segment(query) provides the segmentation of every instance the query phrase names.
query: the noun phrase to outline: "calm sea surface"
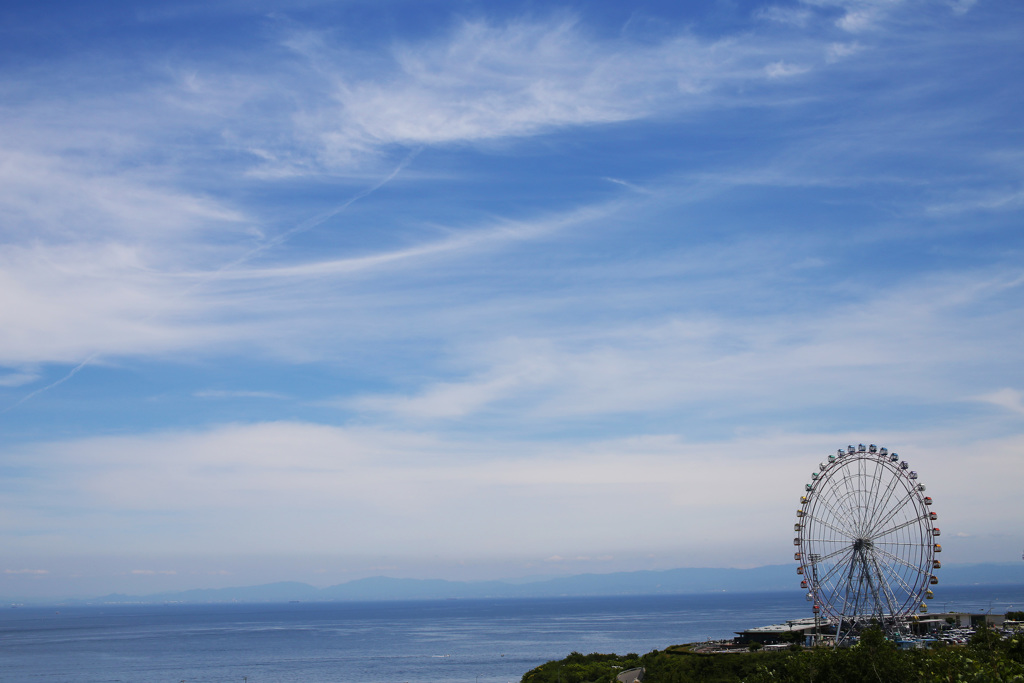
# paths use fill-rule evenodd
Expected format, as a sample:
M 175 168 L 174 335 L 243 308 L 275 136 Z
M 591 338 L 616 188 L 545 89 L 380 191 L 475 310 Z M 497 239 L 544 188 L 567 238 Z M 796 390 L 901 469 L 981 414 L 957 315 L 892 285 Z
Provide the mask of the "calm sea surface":
M 574 652 L 642 653 L 679 643 L 732 636 L 736 630 L 810 615 L 800 591 L 773 593 L 588 598 L 256 605 L 175 605 L 36 608 L 4 608 L 0 613 L 0 682 L 160 683 L 196 682 L 305 683 L 477 681 L 484 683 L 516 682 L 527 669 Z M 1003 612 L 1024 607 L 1024 586 L 1004 587 L 944 588 L 932 602 L 933 611 L 944 609 Z

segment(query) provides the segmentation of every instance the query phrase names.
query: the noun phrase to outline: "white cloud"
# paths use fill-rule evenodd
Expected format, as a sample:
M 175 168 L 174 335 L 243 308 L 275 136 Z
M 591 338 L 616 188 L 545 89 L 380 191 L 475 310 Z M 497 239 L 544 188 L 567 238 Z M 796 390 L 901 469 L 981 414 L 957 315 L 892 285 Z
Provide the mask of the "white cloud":
M 335 282 L 372 282 L 374 278 L 415 277 L 442 262 L 465 262 L 474 255 L 532 241 L 598 220 L 617 209 L 615 204 L 580 208 L 527 221 L 500 221 L 478 228 L 447 229 L 416 244 L 352 257 L 252 267 L 236 254 L 252 253 L 252 249 L 238 250 L 219 266 L 203 270 L 189 269 L 188 253 L 175 255 L 172 250 L 105 242 L 0 247 L 0 301 L 0 324 L 11 332 L 0 340 L 0 363 L 8 365 L 54 361 L 79 364 L 83 359 L 167 353 L 190 349 L 217 350 L 240 343 L 253 343 L 277 355 L 297 346 L 300 339 L 331 333 L 337 320 L 323 313 L 346 304 L 345 290 L 339 291 Z M 239 306 L 255 296 L 260 306 Z M 12 376 L 10 381 L 29 381 L 29 377 Z M 314 296 L 326 287 L 325 298 Z
M 36 372 L 11 372 L 4 375 L 0 375 L 0 386 L 5 387 L 15 387 L 20 386 L 34 382 L 40 377 Z
M 626 545 L 655 543 L 658 514 L 714 505 L 710 482 L 740 467 L 773 480 L 770 465 L 745 459 L 730 464 L 710 455 L 719 447 L 704 448 L 661 437 L 557 447 L 533 443 L 461 443 L 429 436 L 273 422 L 265 425 L 228 426 L 205 432 L 89 440 L 35 448 L 30 458 L 48 471 L 46 481 L 31 482 L 17 497 L 19 506 L 71 535 L 69 549 L 102 548 L 131 539 L 141 552 L 161 550 L 139 537 L 155 524 L 162 528 L 161 543 L 166 551 L 197 551 L 318 550 L 326 539 L 336 549 L 360 547 L 367 552 L 389 552 L 399 544 L 413 554 L 450 553 L 492 555 L 507 552 L 509 541 L 538 553 L 566 548 L 574 555 L 598 555 L 587 548 L 606 543 L 606 533 L 618 528 Z M 644 487 L 646 505 L 629 512 L 579 504 L 611 496 L 622 486 Z M 47 497 L 57 493 L 82 513 L 74 519 L 55 519 L 45 510 Z M 95 524 L 108 517 L 121 519 L 111 528 Z M 626 531 L 634 525 L 649 532 Z
M 266 258 L 293 230 L 255 224 L 245 209 L 182 187 L 192 173 L 210 173 L 205 146 L 187 143 L 214 133 L 231 149 L 259 149 L 271 163 L 291 165 L 303 173 L 349 165 L 342 159 L 363 154 L 363 170 L 392 154 L 394 145 L 431 145 L 538 134 L 555 128 L 631 120 L 682 108 L 708 106 L 731 87 L 803 73 L 819 48 L 812 40 L 775 43 L 748 35 L 713 42 L 683 33 L 650 44 L 595 37 L 570 19 L 512 23 L 461 22 L 451 32 L 421 42 L 400 44 L 359 74 L 314 33 L 301 47 L 302 59 L 256 74 L 234 73 L 216 65 L 170 68 L 141 92 L 63 92 L 59 104 L 27 98 L 0 143 L 0 209 L 9 238 L 0 252 L 0 284 L 5 297 L 0 324 L 14 332 L 0 341 L 0 363 L 80 362 L 84 359 L 219 348 L 245 340 L 278 352 L 289 345 L 270 323 L 312 309 L 311 296 L 296 284 L 286 292 L 270 281 L 365 275 L 509 245 L 583 223 L 612 208 L 600 206 L 517 222 L 497 220 L 482 229 L 443 230 L 441 236 L 360 254 L 306 261 Z M 166 167 L 148 162 L 172 138 L 185 148 Z M 274 97 L 288 101 L 249 117 L 245 112 Z M 243 304 L 257 294 L 264 297 L 260 311 Z M 111 146 L 110 121 L 124 127 Z M 232 166 L 216 174 L 228 176 L 243 168 Z M 73 121 L 60 115 L 64 110 L 77 111 Z
M 849 10 L 836 22 L 839 27 L 847 31 L 856 33 L 863 31 L 873 26 L 879 17 L 880 13 L 877 8 L 862 8 L 864 9 Z
M 431 46 L 405 46 L 395 54 L 397 70 L 390 82 L 353 83 L 337 92 L 345 127 L 328 135 L 329 145 L 350 144 L 344 129 L 360 130 L 370 140 L 386 143 L 439 143 L 529 134 L 551 126 L 587 124 L 625 120 L 647 114 L 647 97 L 625 99 L 618 96 L 637 76 L 623 72 L 622 56 L 599 54 L 596 45 L 585 40 L 571 22 L 548 24 L 514 24 L 497 28 L 480 22 L 466 22 L 450 40 Z M 666 79 L 664 64 L 651 79 Z
M 368 553 L 381 568 L 399 551 L 424 557 L 550 558 L 564 564 L 658 549 L 681 564 L 764 563 L 787 551 L 774 534 L 786 531 L 810 452 L 825 452 L 864 435 L 800 433 L 795 425 L 823 407 L 837 424 L 857 410 L 905 409 L 920 424 L 969 396 L 1012 414 L 948 420 L 943 431 L 876 434 L 921 459 L 922 474 L 946 497 L 953 538 L 994 524 L 976 502 L 981 490 L 996 508 L 1016 501 L 1021 439 L 979 439 L 1024 413 L 1021 395 L 1002 367 L 1021 367 L 1020 273 L 988 266 L 928 275 L 925 256 L 899 273 L 840 261 L 868 241 L 905 246 L 916 225 L 879 226 L 880 238 L 843 220 L 793 231 L 751 213 L 753 226 L 732 227 L 767 188 L 811 188 L 839 208 L 852 199 L 869 223 L 881 204 L 908 223 L 921 211 L 893 211 L 889 192 L 859 192 L 865 186 L 942 188 L 941 178 L 859 162 L 884 150 L 920 161 L 937 140 L 956 142 L 964 121 L 875 106 L 898 89 L 900 107 L 942 81 L 884 81 L 876 99 L 832 117 L 832 81 L 791 78 L 857 55 L 896 64 L 865 34 L 885 25 L 901 3 L 820 0 L 795 9 L 765 8 L 755 31 L 712 40 L 686 31 L 644 41 L 601 35 L 572 20 L 465 21 L 440 34 L 356 55 L 342 53 L 327 34 L 295 34 L 292 57 L 247 55 L 246 66 L 182 63 L 147 70 L 144 84 L 97 76 L 83 85 L 65 71 L 60 92 L 14 84 L 0 135 L 0 364 L 10 367 L 0 386 L 23 386 L 38 380 L 44 363 L 121 363 L 131 358 L 219 354 L 244 366 L 252 358 L 365 363 L 380 385 L 364 395 L 333 365 L 323 373 L 350 392 L 335 399 L 356 428 L 281 421 L 3 447 L 3 463 L 19 474 L 5 493 L 0 538 L 21 567 L 37 566 L 30 552 L 111 552 L 134 546 L 151 553 Z M 633 166 L 584 169 L 577 181 L 608 192 L 607 182 L 637 190 L 614 203 L 575 204 L 575 189 L 549 201 L 533 183 L 527 202 L 505 187 L 503 203 L 449 200 L 484 207 L 477 213 L 439 212 L 431 202 L 451 191 L 420 159 L 449 163 L 446 175 L 479 168 L 453 152 L 507 150 L 499 140 L 657 117 L 653 132 L 687 139 L 690 112 L 728 109 L 738 139 L 760 139 L 766 118 L 738 112 L 761 105 L 779 105 L 777 147 L 725 150 L 729 140 L 639 148 Z M 981 209 L 994 221 L 1022 204 L 1006 173 L 996 189 L 951 193 L 929 220 Z M 191 397 L 316 400 L 289 385 L 285 392 L 210 388 Z M 387 198 L 350 223 L 339 213 L 392 180 Z M 122 576 L 159 576 L 162 558 L 118 564 Z M 339 204 L 296 222 L 307 200 L 338 195 Z M 852 36 L 797 30 L 833 19 Z M 416 347 L 400 357 L 378 347 L 410 340 Z M 578 437 L 582 423 L 617 435 Z M 203 377 L 198 386 L 235 387 L 232 381 Z M 335 227 L 291 244 L 289 238 L 321 226 Z M 643 505 L 619 504 L 625 491 L 642 495 Z M 672 429 L 650 434 L 638 415 Z M 426 149 L 408 171 L 394 162 Z M 875 91 L 844 89 L 842 97 L 873 96 Z M 136 414 L 109 422 L 121 431 Z M 500 183 L 514 178 L 492 162 Z
M 765 66 L 765 72 L 769 78 L 784 78 L 803 74 L 809 71 L 809 67 L 793 64 L 789 64 L 779 61 Z
M 655 550 L 690 565 L 763 564 L 784 560 L 786 545 L 778 540 L 790 528 L 798 492 L 820 458 L 846 444 L 869 440 L 897 449 L 917 468 L 938 503 L 946 534 L 985 529 L 993 533 L 1004 527 L 977 510 L 974 492 L 983 488 L 990 506 L 1010 505 L 1018 493 L 1020 438 L 980 441 L 942 431 L 870 434 L 764 434 L 693 443 L 672 435 L 542 442 L 461 438 L 295 423 L 269 423 L 44 444 L 7 453 L 7 461 L 31 465 L 33 473 L 9 499 L 26 517 L 17 535 L 0 526 L 9 557 L 32 551 L 40 539 L 59 540 L 67 554 L 116 552 L 130 545 L 140 554 L 181 553 L 211 557 L 239 552 L 359 554 L 387 557 L 459 557 L 475 561 L 502 558 L 601 558 Z M 642 505 L 629 504 L 630 493 L 642 492 Z M 680 522 L 700 516 L 700 526 Z
M 801 0 L 807 5 L 830 8 L 836 8 L 842 12 L 841 16 L 835 22 L 837 27 L 852 33 L 862 33 L 876 28 L 895 11 L 904 6 L 906 0 Z
M 625 180 L 609 177 L 605 177 L 603 180 L 625 187 L 635 192 L 646 194 L 652 194 L 652 191 L 648 189 Z
M 1024 415 L 1024 393 L 1011 388 L 1004 388 L 994 392 L 976 397 L 976 400 L 994 405 L 1018 414 Z
M 978 0 L 948 0 L 955 14 L 965 14 L 971 10 L 976 5 Z
M 180 318 L 194 308 L 195 293 L 188 290 L 189 281 L 150 268 L 140 250 L 113 244 L 86 245 L 76 244 L 60 246 L 11 247 L 0 249 L 0 286 L 5 304 L 0 310 L 0 324 L 9 331 L 0 342 L 0 362 L 8 365 L 54 361 L 76 363 L 93 353 L 132 354 L 144 350 L 151 353 L 215 342 L 224 338 L 223 325 L 216 323 L 191 325 Z
M 51 154 L 31 153 L 8 147 L 0 155 L 0 210 L 6 239 L 0 250 L 0 323 L 9 331 L 0 342 L 0 364 L 15 364 L 54 361 L 75 363 L 96 352 L 119 354 L 134 348 L 181 348 L 183 340 L 196 333 L 210 341 L 208 333 L 168 323 L 166 316 L 177 317 L 190 307 L 195 281 L 181 271 L 223 261 L 233 250 L 221 240 L 249 242 L 242 213 L 217 201 L 170 187 L 166 182 L 140 180 L 140 174 L 109 169 L 107 163 L 91 169 L 89 162 Z
M 364 397 L 349 404 L 363 410 L 390 412 L 407 419 L 467 418 L 500 408 L 534 420 L 622 413 L 671 413 L 699 406 L 701 410 L 737 412 L 770 410 L 783 400 L 790 410 L 848 403 L 851 395 L 870 395 L 874 386 L 887 384 L 886 395 L 892 401 L 932 402 L 935 392 L 956 392 L 964 380 L 962 365 L 991 351 L 993 340 L 1021 327 L 1013 310 L 975 320 L 974 311 L 1022 284 L 1014 273 L 957 275 L 890 288 L 846 305 L 759 319 L 738 319 L 708 311 L 690 315 L 668 314 L 657 320 L 631 320 L 574 330 L 565 336 L 494 338 L 458 353 L 470 371 L 464 379 L 431 382 L 410 395 Z M 743 291 L 757 290 L 759 277 L 732 283 Z M 775 257 L 762 251 L 759 256 L 770 266 Z M 1008 348 L 1000 351 L 1006 357 L 1023 355 Z M 944 332 L 949 329 L 963 330 L 953 338 Z M 850 334 L 837 334 L 837 330 L 855 330 Z M 734 265 L 742 273 L 744 263 Z
M 758 19 L 801 27 L 805 27 L 810 23 L 814 16 L 812 12 L 805 8 L 774 6 L 761 7 L 754 13 L 754 17 Z
M 429 43 L 400 45 L 394 52 L 394 69 L 362 80 L 346 73 L 343 60 L 338 57 L 336 107 L 303 116 L 309 135 L 322 139 L 329 158 L 346 162 L 367 149 L 390 144 L 440 144 L 539 134 L 558 127 L 600 124 L 638 119 L 668 110 L 708 105 L 722 87 L 764 79 L 764 61 L 774 55 L 778 64 L 808 48 L 796 42 L 771 45 L 750 38 L 707 41 L 683 34 L 652 45 L 591 38 L 572 20 L 494 24 L 464 21 L 451 35 Z M 306 41 L 302 48 L 322 60 L 331 52 L 320 41 Z
M 0 211 L 8 239 L 18 236 L 20 241 L 60 240 L 73 242 L 109 239 L 150 244 L 170 242 L 179 246 L 198 233 L 236 227 L 245 220 L 240 212 L 220 205 L 215 201 L 156 184 L 141 182 L 130 173 L 98 172 L 87 162 L 73 162 L 55 155 L 23 151 L 9 145 L 0 149 Z
M 473 253 L 502 247 L 511 243 L 533 240 L 604 217 L 617 208 L 615 203 L 586 207 L 522 221 L 502 220 L 485 226 L 459 229 L 448 228 L 442 231 L 442 235 L 411 246 L 358 256 L 258 268 L 250 267 L 239 267 L 217 272 L 215 278 L 231 280 L 285 279 L 312 278 L 333 275 L 350 275 L 399 268 L 404 265 L 414 267 L 439 258 L 461 257 Z
M 281 399 L 286 399 L 289 397 L 277 392 L 242 390 L 204 390 L 193 393 L 193 395 L 199 398 L 214 398 L 219 399 L 242 398 Z
M 1013 189 L 1008 191 L 989 191 L 982 193 L 958 192 L 961 198 L 932 205 L 926 208 L 930 214 L 945 215 L 976 211 L 1012 211 L 1020 209 L 1024 204 L 1024 189 Z
M 856 42 L 848 43 L 840 43 L 836 42 L 828 45 L 826 49 L 826 62 L 833 63 L 856 54 L 863 50 L 863 46 Z
M 442 418 L 463 417 L 478 412 L 487 405 L 507 395 L 521 386 L 522 380 L 516 376 L 505 375 L 494 379 L 474 380 L 468 382 L 452 383 L 447 382 L 434 385 L 420 395 L 412 397 L 363 397 L 350 404 L 357 409 L 373 411 L 386 411 L 413 418 Z
M 283 423 L 223 427 L 211 431 L 83 441 L 35 448 L 31 458 L 49 470 L 46 482 L 35 482 L 17 496 L 20 507 L 48 517 L 45 500 L 59 491 L 81 514 L 74 519 L 50 520 L 76 539 L 67 538 L 72 548 L 103 547 L 130 539 L 143 551 L 158 551 L 139 536 L 155 523 L 163 529 L 161 542 L 170 551 L 267 550 L 317 550 L 327 538 L 334 549 L 360 547 L 367 552 L 386 552 L 400 545 L 415 554 L 448 553 L 492 555 L 506 552 L 512 539 L 521 552 L 567 552 L 587 555 L 607 543 L 608 533 L 621 535 L 616 545 L 657 545 L 661 515 L 717 506 L 713 482 L 722 477 L 758 477 L 761 482 L 784 482 L 783 472 L 770 463 L 746 457 L 723 458 L 725 451 L 742 452 L 743 446 L 688 445 L 668 436 L 556 446 L 533 443 L 462 443 L 421 435 Z M 644 488 L 646 504 L 628 511 L 580 504 L 587 500 L 612 499 L 623 486 Z M 769 502 L 774 494 L 768 489 L 746 496 L 750 504 Z M 121 519 L 112 529 L 95 523 L 110 516 Z M 733 517 L 723 513 L 721 525 Z

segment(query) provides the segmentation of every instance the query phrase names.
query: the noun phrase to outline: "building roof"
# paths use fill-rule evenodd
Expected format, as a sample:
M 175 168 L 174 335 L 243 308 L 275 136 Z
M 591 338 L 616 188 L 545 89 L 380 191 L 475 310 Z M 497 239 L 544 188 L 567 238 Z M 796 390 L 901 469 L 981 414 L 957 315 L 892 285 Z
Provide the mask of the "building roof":
M 811 617 L 789 620 L 782 624 L 776 624 L 751 628 L 736 632 L 738 634 L 753 634 L 760 633 L 764 634 L 771 633 L 779 633 L 791 631 L 804 631 L 815 627 L 815 619 Z

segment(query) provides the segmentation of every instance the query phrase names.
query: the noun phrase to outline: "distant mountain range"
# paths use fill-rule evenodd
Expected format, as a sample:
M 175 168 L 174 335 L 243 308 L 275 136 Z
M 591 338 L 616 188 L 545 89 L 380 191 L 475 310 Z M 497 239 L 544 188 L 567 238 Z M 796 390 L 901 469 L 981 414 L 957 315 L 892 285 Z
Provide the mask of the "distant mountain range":
M 255 586 L 168 592 L 138 596 L 115 594 L 89 599 L 59 601 L 63 603 L 207 603 L 230 602 L 264 603 L 298 601 L 306 602 L 558 597 L 710 593 L 715 592 L 765 592 L 797 589 L 798 581 L 794 564 L 764 566 L 750 569 L 714 568 L 686 568 L 658 571 L 640 571 L 603 574 L 584 574 L 550 579 L 506 581 L 452 581 L 432 579 L 402 579 L 383 577 L 366 578 L 320 589 L 301 582 L 281 582 Z M 943 585 L 958 586 L 975 585 L 1024 584 L 1024 562 L 945 565 L 939 574 Z

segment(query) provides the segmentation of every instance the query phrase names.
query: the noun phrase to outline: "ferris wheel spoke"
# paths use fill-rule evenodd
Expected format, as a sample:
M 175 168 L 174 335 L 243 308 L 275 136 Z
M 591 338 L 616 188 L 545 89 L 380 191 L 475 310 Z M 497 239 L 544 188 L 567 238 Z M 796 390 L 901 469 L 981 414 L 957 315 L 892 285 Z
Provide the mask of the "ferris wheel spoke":
M 826 527 L 852 541 L 853 537 L 850 533 L 835 526 L 825 519 L 806 514 L 805 518 Z
M 893 569 L 889 564 L 883 564 L 880 566 L 884 567 L 889 574 L 908 596 L 901 604 L 904 605 L 909 601 L 914 599 L 918 592 L 917 590 L 909 585 L 901 574 Z
M 856 615 L 860 610 L 859 590 L 855 590 L 854 583 L 857 566 L 857 557 L 856 552 L 852 552 L 846 577 L 845 588 L 843 595 L 843 607 L 842 614 L 847 615 L 851 614 Z M 849 609 L 852 598 L 853 610 Z
M 910 486 L 892 507 L 887 508 L 882 511 L 881 517 L 891 516 L 898 512 L 902 509 L 909 503 L 916 500 L 916 492 L 914 488 Z
M 816 506 L 819 504 L 826 508 L 832 520 L 840 521 L 850 519 L 847 515 L 841 514 L 828 500 L 823 497 L 817 497 L 812 500 L 812 510 L 816 510 Z M 854 538 L 854 533 L 850 530 L 842 530 L 835 527 L 836 526 L 830 526 L 839 533 L 848 538 Z M 821 521 L 820 516 L 817 520 Z
M 899 601 L 892 592 L 889 584 L 884 575 L 884 565 L 879 563 L 876 555 L 873 552 L 871 558 L 880 587 L 888 605 L 890 615 L 895 615 L 899 610 Z
M 853 550 L 852 546 L 848 546 L 843 551 L 845 556 L 839 560 L 822 576 L 818 578 L 819 583 L 823 584 L 831 580 L 838 570 L 846 566 L 847 562 L 853 556 Z
M 903 600 L 899 602 L 899 609 L 903 610 L 909 605 L 913 605 L 916 601 L 919 591 L 907 583 L 905 579 L 889 567 L 886 572 L 893 577 L 894 582 L 898 584 L 906 596 Z M 884 568 L 888 565 L 882 565 Z
M 886 541 L 876 541 L 874 545 L 881 547 L 903 547 L 916 549 L 920 549 L 922 546 L 922 542 L 892 541 Z
M 834 492 L 846 488 L 845 482 L 848 475 L 844 464 L 836 469 L 826 472 L 826 477 L 820 481 L 822 493 L 817 499 L 828 505 L 830 511 L 836 519 L 849 520 L 852 509 L 849 504 L 846 496 L 838 495 Z M 826 493 L 831 494 L 831 501 L 826 502 Z
M 882 611 L 882 599 L 884 596 L 884 586 L 880 576 L 876 572 L 872 571 L 872 564 L 873 557 L 862 556 L 861 561 L 862 566 L 861 569 L 862 573 L 861 578 L 862 584 L 866 584 L 866 590 L 861 592 L 867 593 L 871 601 L 871 613 L 875 615 L 881 615 Z
M 877 461 L 872 459 L 861 458 L 864 485 L 861 488 L 862 493 L 861 508 L 864 521 L 863 527 L 865 528 L 870 524 L 872 509 L 872 504 L 875 499 L 875 490 L 878 483 L 877 472 Z M 867 472 L 870 468 L 871 472 Z
M 856 498 L 856 494 L 851 482 L 853 478 L 848 468 L 849 463 L 844 463 L 845 466 L 834 488 L 840 490 L 840 484 L 845 491 L 845 495 L 835 495 L 836 506 L 832 511 L 837 520 L 843 520 L 850 529 L 850 536 L 855 537 L 859 530 Z
M 875 547 L 875 551 L 887 557 L 893 562 L 901 565 L 914 572 L 921 573 L 922 570 L 920 566 L 915 565 L 900 557 L 882 548 Z
M 821 556 L 816 562 L 821 563 L 825 562 L 835 557 L 850 551 L 850 547 L 848 544 L 843 547 L 839 548 L 832 552 L 826 555 Z
M 895 507 L 883 511 L 879 516 L 879 522 L 875 526 L 875 527 L 890 520 L 894 515 L 905 507 L 909 503 L 916 499 L 916 492 L 913 488 L 907 491 L 905 496 L 901 497 Z M 873 534 L 875 529 L 870 529 L 869 533 Z
M 850 539 L 823 538 L 806 536 L 803 541 L 807 553 L 811 553 L 811 548 L 818 550 L 825 550 L 817 547 L 820 545 L 828 545 L 832 547 L 838 545 L 842 548 L 848 548 L 851 544 Z M 816 553 L 820 555 L 822 553 Z
M 873 490 L 868 513 L 870 519 L 876 519 L 878 515 L 878 504 L 884 497 L 887 498 L 891 495 L 891 491 L 898 479 L 892 476 L 887 483 L 885 495 L 881 493 L 883 476 L 887 470 L 887 466 L 884 460 L 880 459 L 876 459 L 873 481 Z
M 833 572 L 829 572 L 827 580 L 820 579 L 815 585 L 815 594 L 821 601 L 830 603 L 831 608 L 837 607 L 834 604 L 835 597 L 842 592 L 841 583 L 838 579 L 841 575 L 837 575 Z
M 869 520 L 869 503 L 872 498 L 872 494 L 874 485 L 874 477 L 868 475 L 868 459 L 863 458 L 858 458 L 859 476 L 860 485 L 858 489 L 860 497 L 858 501 L 858 507 L 861 517 L 861 529 L 866 528 Z
M 901 480 L 901 476 L 891 476 L 886 488 L 886 493 L 877 500 L 872 510 L 872 517 L 878 519 L 884 518 L 886 515 L 883 514 L 887 507 L 893 495 L 896 491 Z
M 906 520 L 902 523 L 887 529 L 877 531 L 873 531 L 869 538 L 873 540 L 877 539 L 900 530 L 917 524 L 925 519 L 924 515 Z
M 854 480 L 853 471 L 854 463 L 848 460 L 844 464 L 842 476 L 839 482 L 843 486 L 842 490 L 836 498 L 837 507 L 842 507 L 843 516 L 839 519 L 843 519 L 852 531 L 852 536 L 857 536 L 857 491 L 854 485 Z
M 855 525 L 854 518 L 849 510 L 844 510 L 842 506 L 834 505 L 831 509 L 832 513 L 831 521 L 835 525 L 845 530 L 844 535 L 845 538 L 855 538 L 857 534 L 857 530 Z
M 850 523 L 854 530 L 854 535 L 858 535 L 861 528 L 861 521 L 858 508 L 858 500 L 857 491 L 851 471 L 847 471 L 842 480 L 847 492 L 846 499 L 846 505 L 848 512 Z

